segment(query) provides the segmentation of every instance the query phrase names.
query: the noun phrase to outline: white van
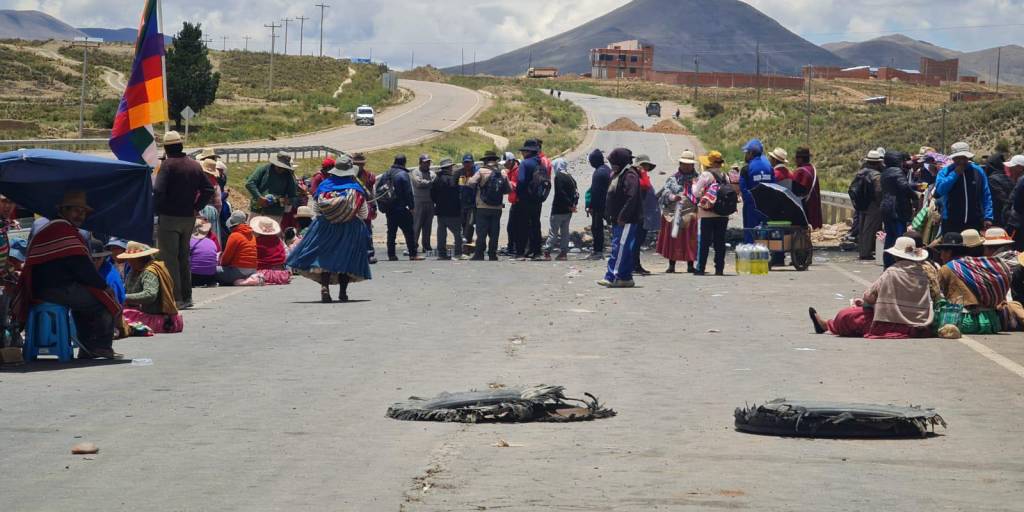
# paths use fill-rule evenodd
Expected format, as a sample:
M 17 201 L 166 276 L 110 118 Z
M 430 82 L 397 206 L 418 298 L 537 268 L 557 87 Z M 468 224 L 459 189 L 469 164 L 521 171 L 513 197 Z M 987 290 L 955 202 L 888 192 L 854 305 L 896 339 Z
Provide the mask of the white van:
M 366 105 L 362 105 L 355 110 L 355 124 L 359 126 L 375 126 L 375 113 L 373 107 Z

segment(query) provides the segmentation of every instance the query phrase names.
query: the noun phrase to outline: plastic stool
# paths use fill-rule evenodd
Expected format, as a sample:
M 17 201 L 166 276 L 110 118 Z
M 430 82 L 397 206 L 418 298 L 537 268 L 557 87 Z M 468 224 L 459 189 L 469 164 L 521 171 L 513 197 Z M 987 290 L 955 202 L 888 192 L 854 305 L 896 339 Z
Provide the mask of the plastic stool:
M 77 345 L 77 331 L 69 309 L 61 305 L 50 303 L 42 303 L 31 307 L 28 319 L 23 353 L 26 361 L 35 361 L 38 355 L 56 355 L 61 362 L 70 362 L 74 356 L 73 347 Z

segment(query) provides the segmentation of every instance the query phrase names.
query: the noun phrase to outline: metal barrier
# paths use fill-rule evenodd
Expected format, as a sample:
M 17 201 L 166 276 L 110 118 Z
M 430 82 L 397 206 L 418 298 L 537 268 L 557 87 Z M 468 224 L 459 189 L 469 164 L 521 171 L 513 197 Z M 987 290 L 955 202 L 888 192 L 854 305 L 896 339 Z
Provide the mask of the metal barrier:
M 236 162 L 254 162 L 268 161 L 281 152 L 288 154 L 295 160 L 314 158 L 322 158 L 328 155 L 338 156 L 342 151 L 327 146 L 303 146 L 301 147 L 268 147 L 246 148 L 214 148 L 214 153 L 221 157 L 225 163 Z M 188 154 L 194 158 L 201 153 L 203 149 L 197 149 Z
M 70 151 L 78 151 L 89 150 L 108 149 L 108 138 L 91 138 L 89 139 L 30 139 L 8 140 L 0 140 L 0 152 L 14 151 L 25 148 L 31 148 L 56 149 Z
M 821 196 L 823 215 L 823 222 L 826 224 L 836 224 L 854 218 L 855 211 L 852 202 L 847 194 L 835 192 L 822 191 Z

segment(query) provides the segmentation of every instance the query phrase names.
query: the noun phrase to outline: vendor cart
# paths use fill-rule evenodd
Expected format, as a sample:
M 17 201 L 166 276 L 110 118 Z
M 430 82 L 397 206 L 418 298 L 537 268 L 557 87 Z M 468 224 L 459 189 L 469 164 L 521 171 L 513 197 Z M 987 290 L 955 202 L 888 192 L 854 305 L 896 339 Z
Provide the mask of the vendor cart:
M 788 189 L 776 184 L 760 184 L 751 190 L 755 203 L 755 207 L 769 219 L 760 226 L 746 229 L 757 243 L 764 245 L 772 252 L 789 254 L 794 268 L 798 271 L 806 271 L 813 263 L 813 248 L 810 236 L 810 228 L 803 207 L 802 201 Z

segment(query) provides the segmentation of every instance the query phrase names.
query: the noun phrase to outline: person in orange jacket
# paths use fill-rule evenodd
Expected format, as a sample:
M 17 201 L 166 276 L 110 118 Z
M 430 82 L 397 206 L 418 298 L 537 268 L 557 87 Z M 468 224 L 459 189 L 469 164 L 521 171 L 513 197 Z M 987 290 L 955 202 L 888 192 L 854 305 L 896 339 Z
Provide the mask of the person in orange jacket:
M 256 239 L 251 227 L 247 223 L 247 216 L 245 212 L 237 210 L 231 214 L 226 223 L 228 229 L 231 233 L 221 255 L 220 265 L 217 270 L 217 277 L 219 284 L 227 286 L 233 285 L 235 281 L 248 278 L 257 271 L 258 259 Z

